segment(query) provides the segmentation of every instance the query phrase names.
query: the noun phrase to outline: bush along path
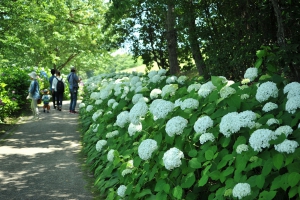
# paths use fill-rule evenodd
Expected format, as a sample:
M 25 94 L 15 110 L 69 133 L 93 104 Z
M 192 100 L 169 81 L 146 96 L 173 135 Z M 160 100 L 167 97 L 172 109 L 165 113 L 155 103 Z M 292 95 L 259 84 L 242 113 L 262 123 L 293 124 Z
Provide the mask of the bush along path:
M 69 107 L 68 102 L 63 102 L 63 107 L 62 111 L 50 110 L 50 113 L 43 113 L 40 107 L 40 120 L 33 121 L 29 116 L 23 117 L 9 135 L 2 139 L 0 145 L 0 200 L 23 199 L 29 200 L 40 199 L 47 200 L 60 199 L 89 200 L 93 199 L 93 194 L 86 189 L 87 183 L 84 172 L 82 169 L 79 154 L 81 148 L 80 143 L 80 135 L 78 131 L 78 115 L 69 113 Z
M 229 80 L 221 76 L 212 76 L 208 82 L 198 77 L 191 79 L 184 76 L 166 76 L 166 70 L 152 71 L 145 75 L 135 73 L 129 74 L 103 74 L 91 78 L 85 81 L 84 98 L 80 106 L 80 119 L 83 126 L 83 144 L 91 170 L 95 172 L 95 185 L 101 193 L 109 199 L 220 199 L 300 199 L 300 150 L 299 146 L 300 140 L 300 83 L 296 82 L 289 83 L 286 79 L 277 75 L 260 75 L 258 68 L 248 68 L 244 75 L 244 79 L 236 82 Z

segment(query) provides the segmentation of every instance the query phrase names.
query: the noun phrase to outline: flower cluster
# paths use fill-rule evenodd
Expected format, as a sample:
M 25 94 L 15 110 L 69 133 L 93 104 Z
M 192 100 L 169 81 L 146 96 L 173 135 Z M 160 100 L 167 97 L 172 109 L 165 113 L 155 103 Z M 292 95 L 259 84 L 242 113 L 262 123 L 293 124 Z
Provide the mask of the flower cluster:
M 205 133 L 207 129 L 213 126 L 213 120 L 208 116 L 204 116 L 199 118 L 198 119 L 195 123 L 194 125 L 194 129 L 196 133 Z
M 270 102 L 269 102 L 265 104 L 262 109 L 264 112 L 268 112 L 278 108 L 278 105 L 274 103 Z
M 107 142 L 106 140 L 99 140 L 96 144 L 96 149 L 99 153 L 103 147 L 104 146 L 108 143 Z
M 138 154 L 140 158 L 144 160 L 148 160 L 151 156 L 154 151 L 158 148 L 157 143 L 155 140 L 151 139 L 147 139 L 142 141 L 138 148 Z
M 199 139 L 201 145 L 202 144 L 203 144 L 208 141 L 214 142 L 215 138 L 213 134 L 211 133 L 205 133 L 201 135 Z
M 86 107 L 86 111 L 89 112 L 93 109 L 93 105 L 89 105 Z
M 276 145 L 274 145 L 275 150 L 279 151 L 278 152 L 286 153 L 290 154 L 288 153 L 294 153 L 296 148 L 299 146 L 298 142 L 296 141 L 294 141 L 286 139 L 281 143 Z
M 128 128 L 128 132 L 130 136 L 134 136 L 136 132 L 141 132 L 142 130 L 142 124 L 140 123 L 136 124 L 130 123 Z
M 140 101 L 134 105 L 131 109 L 129 113 L 129 119 L 131 122 L 131 123 L 135 124 L 139 124 L 140 120 L 140 118 L 145 116 L 146 115 L 148 111 L 148 107 L 146 103 L 142 101 Z
M 98 117 L 102 115 L 103 111 L 104 110 L 100 109 L 98 110 L 93 114 L 92 118 L 95 122 L 98 118 Z
M 117 101 L 114 99 L 109 99 L 107 105 L 109 107 L 110 107 Z
M 150 105 L 149 110 L 152 114 L 154 118 L 155 122 L 158 119 L 165 118 L 168 114 L 170 112 L 174 109 L 174 104 L 172 102 L 161 99 L 155 99 Z
M 188 124 L 188 120 L 180 116 L 178 116 L 171 118 L 167 123 L 165 129 L 167 134 L 171 137 L 173 137 L 176 133 L 176 135 L 180 135 L 182 134 L 184 129 L 187 125 Z
M 259 129 L 255 131 L 251 134 L 251 135 L 249 139 L 250 146 L 256 151 L 261 152 L 263 148 L 267 148 L 270 146 L 269 141 L 272 140 L 276 139 L 274 132 L 268 129 Z
M 210 81 L 206 83 L 202 85 L 201 85 L 200 89 L 198 91 L 198 95 L 203 97 L 206 98 L 215 88 L 216 90 L 216 88 L 211 81 Z
M 238 199 L 242 199 L 242 198 L 247 196 L 251 194 L 251 189 L 250 184 L 246 183 L 239 183 L 235 185 L 232 191 L 232 193 L 233 197 L 237 197 Z
M 182 110 L 189 109 L 197 109 L 199 105 L 199 101 L 195 99 L 191 98 L 188 98 L 186 99 L 180 103 L 180 106 Z
M 135 94 L 132 98 L 132 103 L 135 104 L 142 98 L 143 98 L 143 95 L 141 94 Z
M 241 144 L 237 146 L 236 151 L 239 155 L 240 154 L 244 151 L 248 151 L 249 147 L 248 149 L 248 145 L 244 144 Z
M 121 172 L 121 173 L 123 177 L 128 174 L 132 173 L 132 170 L 130 169 L 126 169 Z
M 183 152 L 178 149 L 175 147 L 172 148 L 168 150 L 168 151 L 164 153 L 163 158 L 163 162 L 165 166 L 166 169 L 171 170 L 175 168 L 180 166 L 182 163 L 181 164 L 181 159 L 185 157 L 184 156 Z
M 119 134 L 118 130 L 114 130 L 116 131 L 109 132 L 106 134 L 106 138 L 111 138 Z
M 236 93 L 236 90 L 234 88 L 227 86 L 223 87 L 220 91 L 220 94 L 221 98 L 226 98 L 235 93 Z
M 278 89 L 275 83 L 270 81 L 263 83 L 258 87 L 256 95 L 256 100 L 260 102 L 266 101 L 267 100 L 271 97 L 276 98 L 278 97 Z
M 300 109 L 300 95 L 298 96 L 297 96 L 289 98 L 287 102 L 286 103 L 286 108 L 285 106 L 286 111 L 287 111 L 292 114 L 294 114 L 299 107 Z
M 197 92 L 200 88 L 201 86 L 201 84 L 197 83 L 193 84 L 192 84 L 188 86 L 187 90 L 189 93 L 194 90 L 195 91 Z
M 283 91 L 285 95 L 287 92 L 287 99 L 289 99 L 293 97 L 300 96 L 300 83 L 296 82 L 291 82 L 293 83 L 290 83 L 285 86 Z
M 122 112 L 118 114 L 116 122 L 116 125 L 122 128 L 126 125 L 125 124 L 129 123 L 130 121 L 128 115 L 129 117 L 129 112 L 127 111 L 122 111 Z
M 178 83 L 180 84 L 184 84 L 184 83 L 187 79 L 187 77 L 185 76 L 180 76 L 177 80 Z
M 245 79 L 250 79 L 248 80 L 253 81 L 258 75 L 258 69 L 256 68 L 248 68 L 245 73 L 244 76 Z
M 79 108 L 84 108 L 85 106 L 85 102 L 84 104 L 83 102 L 79 104 Z
M 169 76 L 166 80 L 167 85 L 168 84 L 175 83 L 177 81 L 177 77 L 175 76 Z
M 285 134 L 286 137 L 288 137 L 288 135 L 292 134 L 293 130 L 290 126 L 286 125 L 278 127 L 275 131 L 275 135 L 280 136 L 278 135 Z
M 159 89 L 153 89 L 150 93 L 150 97 L 151 99 L 155 99 L 159 97 L 158 96 L 163 92 Z
M 121 197 L 125 197 L 125 193 L 127 188 L 125 185 L 120 185 L 118 189 L 117 190 L 117 194 Z
M 168 84 L 170 85 L 165 85 L 162 89 L 162 91 L 161 96 L 164 97 L 171 96 L 175 95 L 176 90 L 178 89 L 178 85 L 176 84 Z
M 112 149 L 108 152 L 107 157 L 108 161 L 111 162 L 113 161 L 114 157 L 114 151 L 116 151 Z
M 269 126 L 270 126 L 274 124 L 279 124 L 279 120 L 278 120 L 274 118 L 269 118 L 271 119 L 267 119 L 269 120 L 265 123 Z

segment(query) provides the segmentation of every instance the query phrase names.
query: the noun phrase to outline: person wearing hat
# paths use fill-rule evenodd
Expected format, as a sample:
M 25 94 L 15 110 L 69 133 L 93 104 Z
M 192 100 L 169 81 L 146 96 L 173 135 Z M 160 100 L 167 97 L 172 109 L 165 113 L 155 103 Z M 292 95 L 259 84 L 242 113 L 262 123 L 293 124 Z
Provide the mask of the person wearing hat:
M 31 82 L 29 88 L 29 93 L 27 97 L 27 99 L 32 99 L 31 103 L 31 107 L 34 117 L 33 119 L 39 119 L 39 111 L 37 105 L 37 101 L 40 97 L 39 90 L 39 84 L 37 80 L 38 76 L 37 76 L 36 72 L 32 72 L 28 74 L 31 79 Z
M 77 101 L 77 99 L 79 84 L 78 84 L 81 80 L 76 74 L 76 70 L 74 66 L 71 67 L 71 71 L 67 78 L 69 85 L 69 89 L 71 97 L 70 103 L 70 107 L 69 109 L 70 113 L 72 113 L 76 114 L 77 112 L 75 110 L 76 105 Z
M 44 93 L 42 97 L 43 105 L 43 111 L 44 113 L 46 108 L 47 109 L 47 113 L 49 113 L 50 107 L 49 103 L 50 101 L 51 95 L 48 94 L 48 90 L 46 89 L 44 89 L 43 93 L 44 91 Z

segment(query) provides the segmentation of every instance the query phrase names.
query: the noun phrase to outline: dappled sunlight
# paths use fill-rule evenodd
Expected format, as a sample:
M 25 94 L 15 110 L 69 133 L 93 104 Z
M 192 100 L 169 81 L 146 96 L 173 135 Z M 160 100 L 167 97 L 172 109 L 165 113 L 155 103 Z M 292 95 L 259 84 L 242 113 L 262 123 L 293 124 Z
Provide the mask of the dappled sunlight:
M 0 147 L 0 150 L 1 154 L 9 155 L 16 154 L 30 156 L 35 156 L 36 154 L 43 153 L 48 153 L 59 150 L 64 150 L 61 148 L 37 148 L 39 147 L 33 148 L 17 148 L 10 146 L 2 146 L 4 147 Z

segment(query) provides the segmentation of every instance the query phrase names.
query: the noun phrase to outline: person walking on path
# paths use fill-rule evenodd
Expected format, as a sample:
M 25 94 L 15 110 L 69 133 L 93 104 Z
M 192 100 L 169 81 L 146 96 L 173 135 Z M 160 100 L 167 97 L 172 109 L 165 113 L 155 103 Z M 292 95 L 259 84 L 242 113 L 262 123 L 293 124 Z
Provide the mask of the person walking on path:
M 27 97 L 27 99 L 31 99 L 31 109 L 33 113 L 33 119 L 39 119 L 39 112 L 37 104 L 38 99 L 40 98 L 39 89 L 39 84 L 37 80 L 37 76 L 36 72 L 32 72 L 28 74 L 31 79 L 31 82 L 29 88 L 29 93 Z
M 51 74 L 53 75 L 49 78 L 50 88 L 50 93 L 52 97 L 53 107 L 55 110 L 56 108 L 56 98 L 54 90 L 52 88 L 52 84 L 55 77 L 56 70 L 55 69 L 51 69 Z
M 49 103 L 50 101 L 51 95 L 48 94 L 48 90 L 46 89 L 44 89 L 44 93 L 41 99 L 42 99 L 43 103 L 43 111 L 44 113 L 47 108 L 47 113 L 49 113 L 50 107 Z
M 52 90 L 54 90 L 55 95 L 57 99 L 56 103 L 57 107 L 57 108 L 60 112 L 62 108 L 62 104 L 64 92 L 65 85 L 61 76 L 60 78 L 60 74 L 61 75 L 60 71 L 57 71 L 56 74 L 56 76 L 53 80 L 52 86 Z
M 70 106 L 69 110 L 71 114 L 72 113 L 76 114 L 77 112 L 75 110 L 76 105 L 77 101 L 78 90 L 79 88 L 79 84 L 78 84 L 81 80 L 79 78 L 76 74 L 76 70 L 74 66 L 71 67 L 71 71 L 70 73 L 67 77 L 68 83 L 69 83 L 69 87 L 71 98 L 70 102 Z

